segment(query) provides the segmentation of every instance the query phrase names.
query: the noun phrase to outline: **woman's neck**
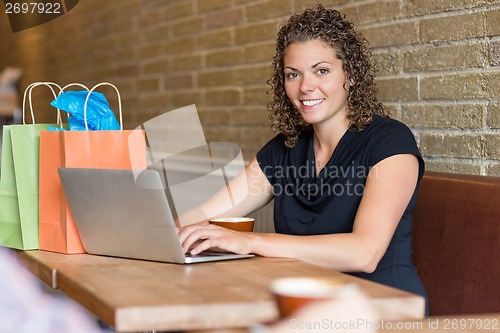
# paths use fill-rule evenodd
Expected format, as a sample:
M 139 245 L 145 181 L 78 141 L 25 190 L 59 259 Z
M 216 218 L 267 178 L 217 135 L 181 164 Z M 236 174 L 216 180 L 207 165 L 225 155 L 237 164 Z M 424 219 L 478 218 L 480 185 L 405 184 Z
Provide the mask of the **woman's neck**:
M 324 168 L 330 159 L 342 137 L 343 137 L 349 126 L 349 122 L 346 117 L 347 121 L 336 126 L 329 126 L 313 125 L 314 134 L 314 143 L 313 141 L 314 148 L 315 162 L 317 175 Z
M 331 124 L 314 124 L 313 126 L 314 138 L 317 149 L 321 151 L 329 151 L 331 155 L 335 149 L 338 143 L 348 129 L 350 121 L 345 117 L 345 121 L 343 121 Z

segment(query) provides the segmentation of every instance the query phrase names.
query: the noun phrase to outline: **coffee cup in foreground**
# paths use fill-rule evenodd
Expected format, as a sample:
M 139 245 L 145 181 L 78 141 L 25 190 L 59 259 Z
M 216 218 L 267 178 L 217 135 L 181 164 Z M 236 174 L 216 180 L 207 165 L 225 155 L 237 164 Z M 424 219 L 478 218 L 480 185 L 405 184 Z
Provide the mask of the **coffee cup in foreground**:
M 209 220 L 210 223 L 216 225 L 233 230 L 238 231 L 248 232 L 252 232 L 254 227 L 254 218 L 244 217 L 229 217 L 225 218 L 218 218 Z
M 271 292 L 274 296 L 281 318 L 287 317 L 306 305 L 316 301 L 327 300 L 342 297 L 351 290 L 358 288 L 355 284 L 345 282 L 339 279 L 334 279 L 307 277 L 290 277 L 288 278 L 281 278 L 273 281 L 270 288 Z

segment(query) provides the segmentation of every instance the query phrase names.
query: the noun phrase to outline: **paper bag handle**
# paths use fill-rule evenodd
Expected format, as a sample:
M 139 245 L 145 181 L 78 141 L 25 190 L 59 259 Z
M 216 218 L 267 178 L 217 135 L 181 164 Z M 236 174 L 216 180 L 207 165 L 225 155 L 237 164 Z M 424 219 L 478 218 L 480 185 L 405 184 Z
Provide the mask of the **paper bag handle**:
M 35 119 L 33 110 L 32 103 L 31 93 L 33 89 L 34 88 L 38 86 L 43 85 L 47 86 L 52 92 L 55 100 L 56 97 L 57 99 L 57 95 L 52 86 L 58 87 L 61 91 L 61 87 L 57 84 L 52 82 L 35 82 L 33 83 L 32 83 L 25 89 L 23 99 L 23 124 L 26 124 L 25 119 L 25 115 L 26 97 L 29 96 L 29 101 L 31 116 L 33 124 L 35 124 Z M 60 124 L 61 120 L 60 111 L 61 110 L 57 109 L 58 113 L 57 114 L 57 123 Z
M 61 89 L 58 95 L 62 94 L 66 88 L 70 87 L 71 86 L 78 86 L 83 88 L 88 91 L 89 89 L 88 87 L 83 84 L 79 83 L 70 83 L 68 84 L 61 88 Z
M 78 86 L 88 91 L 89 91 L 89 89 L 86 85 L 79 83 L 73 82 L 75 83 L 71 83 L 67 84 L 61 88 L 59 93 L 58 96 L 59 96 L 69 87 L 74 86 Z M 58 114 L 58 122 L 56 123 L 60 124 L 61 129 L 63 127 L 62 123 L 62 119 L 60 117 L 60 111 Z M 68 116 L 68 113 L 67 114 Z
M 97 84 L 89 90 L 89 91 L 85 100 L 84 107 L 84 117 L 85 127 L 88 132 L 87 113 L 87 106 L 89 98 L 91 94 L 96 88 L 100 86 L 107 85 L 113 87 L 117 93 L 118 99 L 119 116 L 120 122 L 120 129 L 123 130 L 122 110 L 121 101 L 121 96 L 119 91 L 117 87 L 114 85 L 110 83 L 106 82 L 102 82 L 102 83 Z

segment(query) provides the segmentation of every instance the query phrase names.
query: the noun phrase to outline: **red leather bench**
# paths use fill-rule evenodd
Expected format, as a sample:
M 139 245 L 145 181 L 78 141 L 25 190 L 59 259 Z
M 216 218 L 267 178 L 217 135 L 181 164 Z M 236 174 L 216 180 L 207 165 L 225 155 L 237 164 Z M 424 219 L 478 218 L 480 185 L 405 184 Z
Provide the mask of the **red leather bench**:
M 481 313 L 500 313 L 500 177 L 475 176 L 432 172 L 426 172 L 421 183 L 418 201 L 414 214 L 413 240 L 414 244 L 414 262 L 428 294 L 430 316 Z

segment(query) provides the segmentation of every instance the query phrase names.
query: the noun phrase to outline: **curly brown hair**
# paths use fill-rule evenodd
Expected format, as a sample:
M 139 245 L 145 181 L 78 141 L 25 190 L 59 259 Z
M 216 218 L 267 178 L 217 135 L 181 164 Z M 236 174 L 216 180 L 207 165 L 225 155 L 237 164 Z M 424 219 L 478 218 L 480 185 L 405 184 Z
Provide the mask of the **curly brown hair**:
M 276 43 L 276 54 L 273 59 L 273 73 L 268 83 L 271 87 L 272 97 L 267 107 L 271 114 L 272 128 L 276 133 L 282 133 L 285 137 L 285 143 L 287 147 L 294 147 L 302 131 L 312 126 L 304 121 L 287 96 L 284 85 L 284 55 L 289 44 L 314 40 L 318 40 L 330 46 L 342 62 L 347 81 L 351 83 L 347 103 L 349 112 L 347 117 L 350 121 L 350 130 L 361 130 L 371 122 L 374 114 L 389 116 L 382 103 L 378 100 L 376 85 L 374 81 L 374 67 L 371 61 L 371 56 L 366 39 L 354 28 L 353 24 L 347 21 L 344 16 L 334 9 L 326 9 L 322 5 L 318 5 L 313 8 L 307 9 L 302 13 L 292 15 L 286 25 L 282 26 L 278 33 Z

